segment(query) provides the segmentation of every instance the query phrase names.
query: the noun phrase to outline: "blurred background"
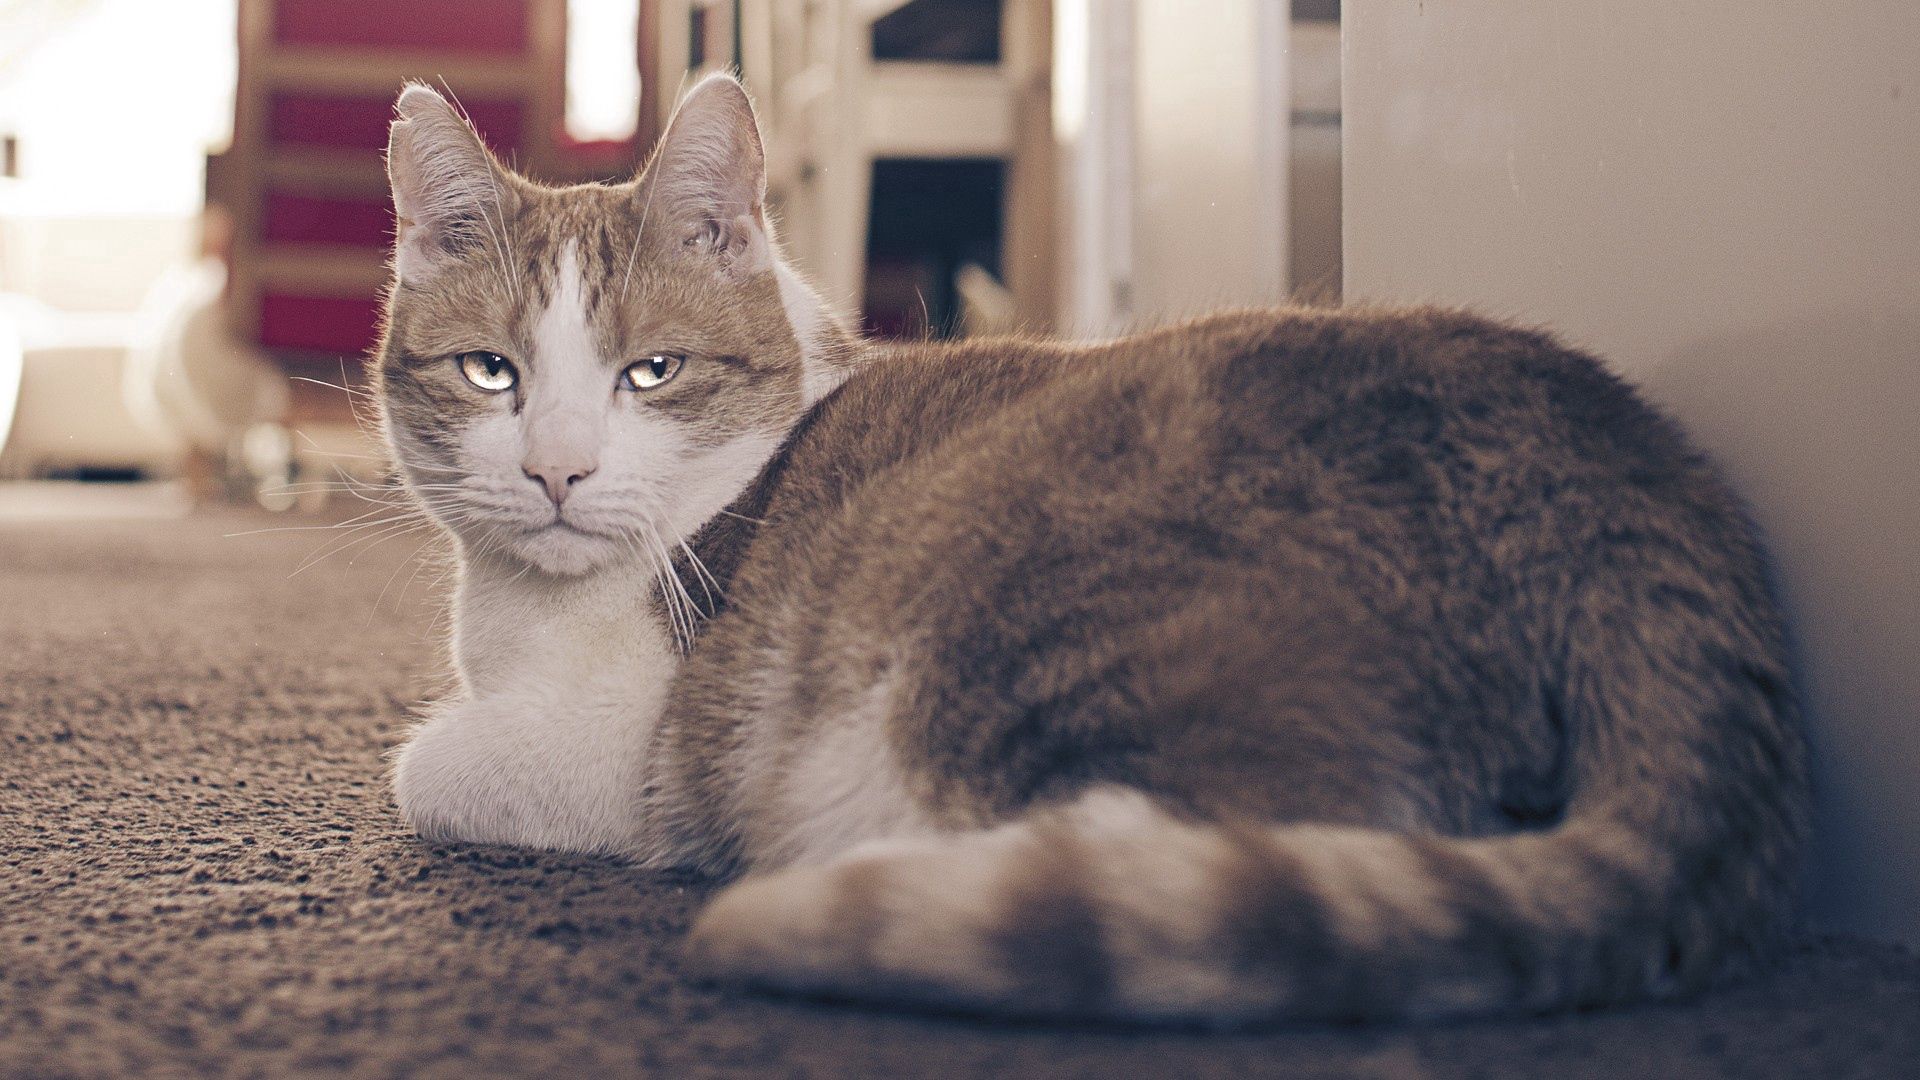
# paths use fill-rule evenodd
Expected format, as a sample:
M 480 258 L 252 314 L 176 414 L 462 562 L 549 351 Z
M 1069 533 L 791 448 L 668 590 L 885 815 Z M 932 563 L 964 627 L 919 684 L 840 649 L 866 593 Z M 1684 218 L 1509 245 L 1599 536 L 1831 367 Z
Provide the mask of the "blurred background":
M 338 475 L 378 472 L 353 416 L 361 360 L 373 338 L 391 219 L 381 160 L 391 103 L 403 79 L 426 78 L 454 93 L 501 156 L 535 178 L 560 183 L 631 176 L 689 78 L 737 68 L 763 107 L 773 196 L 791 258 L 874 335 L 942 337 L 1023 329 L 1091 338 L 1209 307 L 1284 299 L 1453 303 L 1556 328 L 1647 388 L 1725 462 L 1771 537 L 1801 637 L 1819 744 L 1822 813 L 1815 895 L 1825 921 L 1920 942 L 1920 369 L 1920 6 L 1909 0 L 1837 0 L 1823 5 L 1625 0 L 1593 5 L 1457 0 L 0 0 L 0 480 L 0 521 L 93 514 L 186 514 L 204 503 L 314 509 Z
M 736 69 L 756 94 L 767 131 L 772 196 L 790 255 L 873 334 L 940 337 L 1021 329 L 1089 334 L 1224 303 L 1266 303 L 1299 287 L 1337 298 L 1340 282 L 1338 4 L 1212 3 L 1203 19 L 1174 4 L 1109 5 L 1096 0 L 176 0 L 5 0 L 0 3 L 0 328 L 22 355 L 0 367 L 12 421 L 0 476 L 99 480 L 183 477 L 188 495 L 288 503 L 287 478 L 331 470 L 359 449 L 348 393 L 375 332 L 391 221 L 381 155 L 393 97 L 404 79 L 424 78 L 451 91 L 501 157 L 532 177 L 557 183 L 627 177 L 638 166 L 688 80 L 710 70 Z

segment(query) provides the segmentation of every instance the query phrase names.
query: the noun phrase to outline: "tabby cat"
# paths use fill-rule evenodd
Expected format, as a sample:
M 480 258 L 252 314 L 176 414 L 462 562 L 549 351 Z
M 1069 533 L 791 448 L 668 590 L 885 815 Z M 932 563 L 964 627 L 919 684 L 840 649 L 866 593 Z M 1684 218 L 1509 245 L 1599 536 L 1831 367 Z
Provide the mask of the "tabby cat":
M 1099 345 L 1010 340 L 884 345 L 857 340 L 780 256 L 766 206 L 762 147 L 750 101 L 735 80 L 713 76 L 690 91 L 649 164 L 631 184 L 544 188 L 505 169 L 439 94 L 415 84 L 399 96 L 388 159 L 399 221 L 388 322 L 376 363 L 384 429 L 403 479 L 460 551 L 453 640 L 459 685 L 410 732 L 392 772 L 399 811 L 424 838 L 618 854 L 643 865 L 742 874 L 699 917 L 688 947 L 701 971 L 757 986 L 993 1011 L 1221 1023 L 1283 1018 L 1425 1017 L 1574 1006 L 1696 991 L 1760 955 L 1786 928 L 1805 826 L 1804 755 L 1781 624 L 1754 534 L 1733 494 L 1675 428 L 1593 360 L 1543 335 L 1444 310 L 1281 309 L 1223 314 Z

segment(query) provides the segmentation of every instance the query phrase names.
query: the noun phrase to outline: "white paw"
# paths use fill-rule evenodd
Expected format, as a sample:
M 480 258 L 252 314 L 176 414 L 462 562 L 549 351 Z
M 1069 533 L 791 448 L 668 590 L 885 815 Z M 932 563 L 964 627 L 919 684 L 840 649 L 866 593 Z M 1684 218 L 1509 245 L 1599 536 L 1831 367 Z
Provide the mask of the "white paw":
M 440 712 L 416 728 L 394 759 L 393 790 L 400 812 L 415 832 L 425 839 L 603 853 L 626 850 L 636 832 L 638 754 L 590 716 L 578 716 L 575 724 L 546 710 L 546 715 L 507 703 L 465 702 Z

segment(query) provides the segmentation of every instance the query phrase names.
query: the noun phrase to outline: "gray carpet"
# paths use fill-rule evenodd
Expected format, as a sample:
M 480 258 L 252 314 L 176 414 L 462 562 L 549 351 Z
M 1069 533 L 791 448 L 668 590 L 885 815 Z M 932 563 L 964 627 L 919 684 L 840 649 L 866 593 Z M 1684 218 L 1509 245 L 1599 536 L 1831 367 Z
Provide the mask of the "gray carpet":
M 1231 1035 L 997 1024 L 739 995 L 694 983 L 680 971 L 675 944 L 706 889 L 694 880 L 638 873 L 613 861 L 417 843 L 398 823 L 380 775 L 408 704 L 430 693 L 437 677 L 427 579 L 404 560 L 418 538 L 399 537 L 354 560 L 345 554 L 289 577 L 327 534 L 283 531 L 229 539 L 224 534 L 296 524 L 285 519 L 228 515 L 165 521 L 0 521 L 0 1004 L 0 1075 L 37 1077 L 366 1075 L 853 1076 L 1736 1077 L 1920 1077 L 1920 957 L 1848 939 L 1809 939 L 1768 976 L 1693 1003 L 1439 1028 L 1300 1028 Z

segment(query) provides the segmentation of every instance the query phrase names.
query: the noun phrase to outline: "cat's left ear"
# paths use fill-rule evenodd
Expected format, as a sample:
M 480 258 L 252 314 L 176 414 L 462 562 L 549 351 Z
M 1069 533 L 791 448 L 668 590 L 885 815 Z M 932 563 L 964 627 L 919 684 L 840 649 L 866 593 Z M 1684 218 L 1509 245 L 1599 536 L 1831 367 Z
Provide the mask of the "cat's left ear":
M 772 269 L 772 254 L 764 208 L 766 188 L 765 158 L 753 107 L 742 85 L 729 75 L 715 74 L 701 80 L 680 104 L 636 188 L 636 212 L 643 216 L 643 228 L 670 227 L 674 244 L 691 256 L 709 260 L 729 277 L 744 278 Z

